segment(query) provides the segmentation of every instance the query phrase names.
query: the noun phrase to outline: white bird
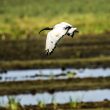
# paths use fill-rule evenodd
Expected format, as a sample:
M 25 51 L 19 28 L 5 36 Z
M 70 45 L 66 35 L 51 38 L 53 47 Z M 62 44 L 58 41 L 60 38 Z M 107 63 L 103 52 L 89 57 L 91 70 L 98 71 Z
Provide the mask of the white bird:
M 65 35 L 67 35 L 73 37 L 74 35 L 74 33 L 79 32 L 76 27 L 74 27 L 68 23 L 64 22 L 60 22 L 62 23 L 57 24 L 51 28 L 47 27 L 42 29 L 39 33 L 44 30 L 50 30 L 52 31 L 48 32 L 46 40 L 46 44 L 45 49 L 47 55 L 50 55 L 54 50 L 59 40 Z

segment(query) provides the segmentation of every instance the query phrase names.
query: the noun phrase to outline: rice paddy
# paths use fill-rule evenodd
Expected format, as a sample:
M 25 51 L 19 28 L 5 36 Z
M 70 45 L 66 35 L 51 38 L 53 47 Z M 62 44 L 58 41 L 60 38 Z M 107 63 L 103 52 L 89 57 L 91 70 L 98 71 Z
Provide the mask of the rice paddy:
M 0 110 L 77 110 L 110 110 L 110 75 L 109 77 L 110 69 L 109 71 L 110 63 L 110 1 L 108 0 L 49 0 L 0 0 Z M 40 35 L 38 35 L 39 30 L 43 28 L 48 26 L 50 27 L 62 21 L 68 22 L 78 28 L 80 33 L 72 39 L 66 36 L 58 45 L 54 52 L 51 56 L 45 56 L 44 53 L 46 34 L 48 32 L 45 32 Z M 79 74 L 74 70 L 77 69 L 80 71 L 80 75 L 87 75 L 87 77 L 75 77 Z M 74 72 L 68 71 L 65 70 L 69 68 L 73 68 Z M 46 69 L 51 69 L 52 69 L 50 73 L 46 74 Z M 61 69 L 62 73 L 58 74 L 57 68 Z M 54 76 L 53 71 L 53 67 L 57 73 Z M 32 73 L 32 77 L 28 71 L 30 68 Z M 36 68 L 39 74 L 34 71 Z M 44 74 L 42 74 L 42 69 L 44 69 Z M 93 71 L 92 69 L 97 69 L 97 71 Z M 86 73 L 83 73 L 83 70 L 86 70 Z M 92 73 L 87 70 L 91 69 Z M 22 78 L 18 81 L 17 78 Z M 8 74 L 10 70 L 12 73 Z M 97 74 L 101 74 L 98 77 Z M 13 80 L 9 79 L 13 77 Z M 24 79 L 24 74 L 26 76 Z M 30 79 L 28 75 L 30 75 Z M 64 73 L 62 72 L 67 71 Z M 24 72 L 21 71 L 24 70 Z M 85 95 L 82 94 L 85 93 Z

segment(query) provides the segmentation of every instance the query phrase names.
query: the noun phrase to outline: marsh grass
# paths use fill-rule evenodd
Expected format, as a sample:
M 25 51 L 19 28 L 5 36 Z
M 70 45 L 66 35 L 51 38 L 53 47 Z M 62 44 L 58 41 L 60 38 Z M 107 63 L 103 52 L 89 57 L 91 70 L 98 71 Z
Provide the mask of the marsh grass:
M 8 99 L 8 104 L 9 106 L 4 107 L 0 107 L 0 110 L 68 110 L 66 109 L 73 110 L 77 110 L 75 109 L 80 110 L 109 110 L 110 104 L 109 106 L 110 101 L 93 102 L 78 102 L 76 101 L 78 100 L 74 101 L 73 100 L 70 96 L 70 101 L 68 103 L 64 104 L 56 104 L 50 103 L 52 104 L 47 104 L 41 101 L 38 101 L 40 102 L 36 105 L 22 105 L 13 98 L 12 97 Z
M 1 21 L 0 22 L 0 33 L 2 34 L 6 33 L 10 35 L 8 36 L 14 39 L 15 38 L 19 39 L 20 38 L 24 39 L 25 38 L 34 37 L 38 36 L 38 34 L 39 30 L 43 28 L 43 27 L 50 26 L 50 27 L 55 25 L 55 24 L 63 21 L 70 22 L 68 23 L 72 24 L 78 28 L 79 28 L 80 32 L 79 35 L 88 34 L 96 34 L 103 33 L 107 31 L 110 31 L 109 28 L 110 24 L 110 20 L 107 18 L 110 18 L 110 15 L 108 14 L 98 14 L 96 15 L 92 13 L 88 14 L 75 14 L 70 17 L 68 17 L 68 14 L 60 16 L 55 17 L 51 19 L 52 18 L 45 18 L 45 19 L 42 17 L 27 17 L 27 16 L 22 18 L 16 17 L 9 17 L 9 22 L 8 23 L 1 19 L 7 19 L 5 18 L 0 16 Z M 42 34 L 46 34 L 46 32 L 45 32 Z M 13 20 L 10 21 L 10 19 L 11 19 Z M 7 35 L 6 37 L 8 37 Z
M 6 108 L 10 110 L 19 110 L 23 109 L 23 106 L 18 102 L 20 101 L 15 101 L 17 100 L 13 97 L 8 97 L 8 104 Z
M 78 106 L 78 102 L 77 101 L 73 101 L 72 97 L 70 97 L 70 99 L 69 103 L 71 108 L 77 108 Z
M 75 72 L 71 72 L 69 70 L 66 74 L 67 78 L 72 78 L 78 73 Z
M 41 109 L 44 109 L 46 105 L 44 101 L 40 101 L 39 99 L 37 106 Z
M 30 0 L 23 0 L 25 1 L 19 0 L 15 0 L 17 1 L 12 0 L 8 1 L 9 0 L 2 0 L 4 1 L 0 1 L 0 34 L 7 33 L 13 38 L 24 38 L 30 36 L 28 35 L 35 36 L 33 35 L 38 35 L 38 31 L 42 28 L 46 26 L 53 26 L 53 25 L 62 21 L 65 21 L 70 23 L 73 24 L 79 28 L 80 32 L 81 35 L 91 33 L 91 34 L 102 33 L 106 31 L 110 31 L 109 29 L 110 25 L 110 15 L 109 13 L 110 9 L 110 5 L 109 7 L 110 1 L 108 0 L 95 0 L 91 1 L 87 0 L 58 0 L 60 1 L 54 0 Z

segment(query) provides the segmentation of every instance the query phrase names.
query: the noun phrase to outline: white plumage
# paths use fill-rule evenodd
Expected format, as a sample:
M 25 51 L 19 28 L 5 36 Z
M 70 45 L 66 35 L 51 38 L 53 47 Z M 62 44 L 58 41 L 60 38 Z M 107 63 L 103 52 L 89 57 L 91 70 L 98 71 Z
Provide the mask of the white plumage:
M 59 40 L 65 35 L 67 35 L 73 37 L 75 32 L 78 32 L 77 28 L 75 28 L 71 25 L 70 24 L 65 22 L 60 22 L 62 23 L 57 24 L 53 27 L 51 28 L 47 27 L 41 30 L 40 32 L 44 30 L 50 30 L 52 31 L 48 32 L 46 40 L 46 44 L 45 49 L 47 55 L 51 54 L 55 48 Z

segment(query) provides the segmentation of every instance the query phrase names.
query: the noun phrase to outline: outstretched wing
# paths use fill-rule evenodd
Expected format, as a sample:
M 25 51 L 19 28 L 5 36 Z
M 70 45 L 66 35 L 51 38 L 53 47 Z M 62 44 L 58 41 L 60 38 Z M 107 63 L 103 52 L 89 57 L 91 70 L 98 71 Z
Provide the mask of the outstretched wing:
M 49 32 L 47 36 L 46 43 L 46 47 L 45 48 L 47 56 L 48 55 L 50 55 L 54 50 L 58 42 L 63 36 L 61 33 L 55 33 L 53 29 L 52 31 Z
M 46 49 L 45 47 L 46 53 L 47 55 L 51 54 L 54 50 L 58 42 L 64 35 L 68 34 L 68 31 L 73 27 L 71 25 L 65 22 L 61 22 L 63 23 L 60 23 L 54 26 L 53 30 L 52 30 L 47 34 L 46 45 Z

